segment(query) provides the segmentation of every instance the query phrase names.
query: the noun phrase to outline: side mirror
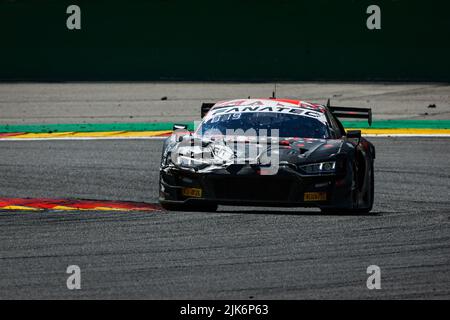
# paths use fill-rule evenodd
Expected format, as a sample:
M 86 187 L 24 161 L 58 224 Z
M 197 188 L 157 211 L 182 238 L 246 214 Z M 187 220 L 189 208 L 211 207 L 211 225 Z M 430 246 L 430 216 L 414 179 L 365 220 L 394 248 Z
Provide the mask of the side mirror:
M 353 138 L 357 139 L 361 139 L 361 131 L 359 130 L 350 130 L 346 132 L 346 134 L 347 138 L 351 139 Z
M 173 131 L 178 130 L 187 130 L 188 126 L 184 124 L 174 124 L 173 127 L 172 131 L 173 129 Z

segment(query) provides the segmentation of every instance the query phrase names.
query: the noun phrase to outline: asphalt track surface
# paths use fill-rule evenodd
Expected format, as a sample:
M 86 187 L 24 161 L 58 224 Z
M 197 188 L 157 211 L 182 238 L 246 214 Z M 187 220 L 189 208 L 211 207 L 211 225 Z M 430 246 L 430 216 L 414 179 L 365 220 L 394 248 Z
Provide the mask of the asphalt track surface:
M 376 171 L 376 198 L 372 216 L 321 215 L 317 210 L 262 208 L 220 207 L 218 213 L 130 212 L 0 212 L 0 298 L 46 298 L 58 299 L 81 298 L 192 299 L 314 299 L 318 298 L 347 299 L 429 298 L 441 299 L 450 297 L 450 175 L 449 168 L 450 138 L 371 138 L 377 148 Z M 135 140 L 105 140 L 101 141 L 46 141 L 0 142 L 0 197 L 45 197 L 156 202 L 159 158 L 163 141 Z M 81 269 L 81 290 L 68 290 L 66 286 L 66 267 L 77 264 Z M 381 290 L 367 290 L 368 265 L 378 265 L 381 269 Z

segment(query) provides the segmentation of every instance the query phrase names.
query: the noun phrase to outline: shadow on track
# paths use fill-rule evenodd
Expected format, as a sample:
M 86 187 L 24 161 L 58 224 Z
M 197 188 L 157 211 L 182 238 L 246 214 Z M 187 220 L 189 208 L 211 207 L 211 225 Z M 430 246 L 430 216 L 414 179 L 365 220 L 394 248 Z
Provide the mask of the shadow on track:
M 356 217 L 361 216 L 380 216 L 386 212 L 378 211 L 380 212 L 373 211 L 369 213 L 363 213 L 365 214 L 357 213 L 352 213 L 340 212 L 331 214 L 329 213 L 323 213 L 319 211 L 286 211 L 274 209 L 275 210 L 259 210 L 255 209 L 235 211 L 231 210 L 222 210 L 218 209 L 217 213 L 241 214 L 268 215 L 279 215 L 302 216 L 352 216 Z

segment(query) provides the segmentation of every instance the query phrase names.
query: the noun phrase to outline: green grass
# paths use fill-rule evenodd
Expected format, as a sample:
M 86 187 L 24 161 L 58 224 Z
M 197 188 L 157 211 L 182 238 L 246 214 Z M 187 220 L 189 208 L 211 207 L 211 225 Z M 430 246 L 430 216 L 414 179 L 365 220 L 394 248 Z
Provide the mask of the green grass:
M 0 125 L 0 133 L 7 133 L 22 132 L 31 133 L 42 133 L 65 132 L 97 132 L 120 131 L 155 131 L 172 130 L 173 123 L 169 122 L 163 122 L 159 123 L 103 123 L 81 124 L 38 124 L 16 125 Z M 450 129 L 450 120 L 375 120 L 370 127 L 366 121 L 343 121 L 344 128 L 369 128 L 380 129 L 409 128 L 420 129 L 424 128 L 437 129 Z M 182 122 L 187 125 L 189 130 L 193 130 L 194 126 L 194 122 Z

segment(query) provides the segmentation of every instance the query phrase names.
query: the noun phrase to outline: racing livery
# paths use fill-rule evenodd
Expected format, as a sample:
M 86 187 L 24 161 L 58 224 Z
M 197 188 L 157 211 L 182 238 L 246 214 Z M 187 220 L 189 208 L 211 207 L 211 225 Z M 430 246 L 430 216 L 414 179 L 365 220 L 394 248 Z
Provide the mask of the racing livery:
M 371 125 L 372 117 L 370 108 L 332 107 L 329 102 L 325 105 L 296 100 L 270 98 L 266 99 L 241 99 L 203 104 L 201 108 L 202 121 L 193 132 L 188 131 L 186 126 L 175 124 L 173 133 L 164 143 L 160 169 L 159 200 L 163 208 L 170 210 L 203 211 L 215 211 L 219 204 L 230 205 L 312 207 L 318 207 L 324 212 L 336 212 L 367 213 L 371 211 L 374 199 L 374 169 L 375 147 L 362 136 L 359 130 L 346 131 L 338 118 L 366 118 Z

